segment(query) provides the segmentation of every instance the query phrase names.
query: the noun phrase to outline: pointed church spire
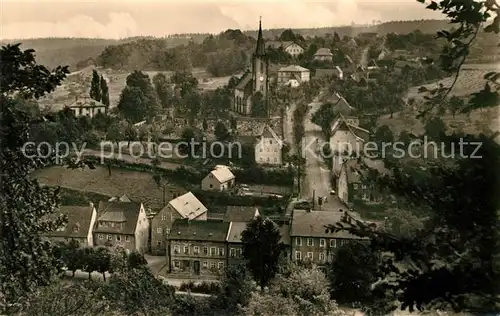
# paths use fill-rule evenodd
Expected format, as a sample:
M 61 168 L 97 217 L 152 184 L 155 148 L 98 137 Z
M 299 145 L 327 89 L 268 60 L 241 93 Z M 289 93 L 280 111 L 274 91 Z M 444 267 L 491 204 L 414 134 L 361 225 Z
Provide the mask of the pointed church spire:
M 265 46 L 262 33 L 261 18 L 260 16 L 259 21 L 259 29 L 258 33 L 257 44 L 255 54 L 257 56 L 265 56 Z

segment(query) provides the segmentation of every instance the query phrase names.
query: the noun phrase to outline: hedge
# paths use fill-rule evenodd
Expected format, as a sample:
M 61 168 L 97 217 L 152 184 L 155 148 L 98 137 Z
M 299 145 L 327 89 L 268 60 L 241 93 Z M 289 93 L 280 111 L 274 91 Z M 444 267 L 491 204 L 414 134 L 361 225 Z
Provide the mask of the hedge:
M 179 288 L 179 291 L 182 291 L 187 292 L 188 290 L 194 293 L 209 294 L 219 294 L 221 289 L 219 284 L 214 282 L 208 282 L 204 281 L 201 283 L 197 284 L 192 281 L 188 281 L 190 282 L 182 282 Z
M 293 186 L 294 174 L 293 169 L 267 169 L 256 167 L 251 167 L 243 169 L 238 168 L 232 169 L 232 170 L 237 182 L 252 184 L 277 185 Z M 182 166 L 174 169 L 163 169 L 159 167 L 156 169 L 164 176 L 175 180 L 181 183 L 200 184 L 202 179 L 211 171 L 209 168 L 197 169 Z M 111 158 L 106 158 L 104 161 L 104 165 L 110 164 L 111 167 L 145 172 L 151 172 L 155 169 L 152 165 L 140 163 L 133 163 Z M 87 160 L 94 163 L 98 163 L 97 158 L 88 156 Z
M 276 197 L 272 196 L 244 196 L 234 195 L 226 192 L 208 191 L 204 191 L 200 189 L 191 190 L 195 196 L 205 205 L 223 205 L 246 206 L 275 207 L 279 205 L 286 205 L 289 197 L 286 196 L 281 198 Z
M 249 167 L 251 168 L 240 169 L 236 169 L 232 170 L 232 171 L 236 178 L 236 181 L 240 183 L 255 184 L 278 185 L 291 186 L 293 185 L 294 173 L 293 169 L 288 168 L 272 169 L 266 169 L 258 167 Z
M 61 187 L 60 190 L 60 201 L 61 205 L 67 205 L 88 206 L 91 202 L 97 205 L 100 201 L 104 200 L 108 200 L 112 197 L 94 192 L 84 192 L 72 189 Z

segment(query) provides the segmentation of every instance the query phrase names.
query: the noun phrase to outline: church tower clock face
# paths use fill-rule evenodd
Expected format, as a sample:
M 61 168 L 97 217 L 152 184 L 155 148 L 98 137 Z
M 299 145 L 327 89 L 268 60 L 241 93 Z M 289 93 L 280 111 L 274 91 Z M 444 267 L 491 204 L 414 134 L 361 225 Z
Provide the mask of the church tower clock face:
M 262 76 L 261 75 L 259 79 L 261 82 L 264 81 L 264 77 Z

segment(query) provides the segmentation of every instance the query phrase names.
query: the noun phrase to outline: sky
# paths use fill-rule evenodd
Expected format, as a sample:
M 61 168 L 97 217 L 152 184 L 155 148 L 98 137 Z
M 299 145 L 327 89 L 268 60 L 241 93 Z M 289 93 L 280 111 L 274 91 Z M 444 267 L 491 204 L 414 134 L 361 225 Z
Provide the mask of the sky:
M 118 39 L 133 36 L 145 36 L 149 35 L 159 37 L 179 33 L 218 33 L 230 28 L 246 30 L 252 30 L 258 27 L 259 16 L 262 16 L 263 28 L 302 28 L 336 26 L 355 24 L 370 24 L 376 21 L 408 20 L 442 18 L 439 14 L 425 9 L 425 5 L 413 0 L 343 0 L 321 1 L 293 0 L 228 0 L 224 1 L 204 0 L 195 1 L 191 0 L 174 1 L 166 0 L 65 0 L 0 0 L 0 39 L 18 39 L 44 37 L 93 37 Z

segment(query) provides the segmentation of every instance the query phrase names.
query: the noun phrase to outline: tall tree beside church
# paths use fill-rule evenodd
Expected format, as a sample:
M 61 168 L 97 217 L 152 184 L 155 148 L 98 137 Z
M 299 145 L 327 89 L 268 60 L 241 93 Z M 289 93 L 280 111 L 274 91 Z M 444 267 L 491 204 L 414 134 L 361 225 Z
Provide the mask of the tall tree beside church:
M 55 261 L 51 244 L 42 239 L 42 235 L 61 226 L 65 219 L 48 220 L 58 205 L 58 190 L 42 186 L 30 176 L 35 168 L 39 166 L 35 160 L 27 157 L 23 150 L 23 146 L 29 139 L 28 133 L 31 125 L 44 121 L 42 117 L 32 117 L 17 105 L 24 99 L 30 100 L 39 98 L 53 91 L 64 79 L 69 72 L 67 67 L 58 67 L 52 72 L 36 62 L 34 50 L 20 50 L 20 44 L 3 46 L 0 51 L 0 73 L 0 105 L 0 137 L 2 144 L 0 151 L 0 215 L 0 314 L 13 315 L 12 308 L 25 301 L 27 295 L 41 285 L 47 284 L 56 272 L 58 266 Z M 17 94 L 16 99 L 11 96 Z
M 90 91 L 90 97 L 95 100 L 97 101 L 101 101 L 101 86 L 100 77 L 97 71 L 97 70 L 94 69 L 92 73 L 92 77 Z
M 106 81 L 102 75 L 101 74 L 100 81 L 100 85 L 101 99 L 100 101 L 107 107 L 109 107 L 110 102 L 109 99 L 109 89 Z

